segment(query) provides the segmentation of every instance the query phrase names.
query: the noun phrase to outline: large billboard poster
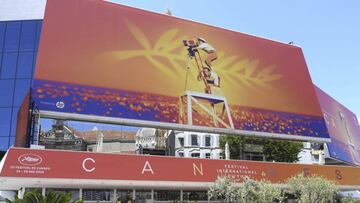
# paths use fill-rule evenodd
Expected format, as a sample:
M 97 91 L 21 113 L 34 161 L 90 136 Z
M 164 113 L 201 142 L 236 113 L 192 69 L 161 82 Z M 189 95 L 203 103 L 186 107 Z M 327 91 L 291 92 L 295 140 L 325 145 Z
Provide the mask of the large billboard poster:
M 93 115 L 179 125 L 187 127 L 204 126 L 214 129 L 229 129 L 281 134 L 290 137 L 299 137 L 323 139 L 329 137 L 301 49 L 297 47 L 186 20 L 98 0 L 48 0 L 41 37 L 40 47 L 34 82 L 34 98 L 39 109 L 54 112 L 76 113 L 83 115 Z
M 324 116 L 329 133 L 330 134 L 331 142 L 327 144 L 330 156 L 336 159 L 358 165 L 360 165 L 360 128 L 358 120 L 355 114 L 331 97 L 324 92 L 319 88 L 315 86 L 316 90 Z

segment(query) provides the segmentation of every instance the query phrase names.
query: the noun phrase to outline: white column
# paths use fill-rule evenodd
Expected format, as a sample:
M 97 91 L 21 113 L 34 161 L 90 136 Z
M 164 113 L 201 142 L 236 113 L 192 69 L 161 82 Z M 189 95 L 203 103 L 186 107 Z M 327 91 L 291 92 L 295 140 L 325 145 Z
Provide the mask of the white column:
M 133 189 L 133 197 L 132 198 L 135 202 L 136 195 L 136 193 L 135 195 L 136 191 L 137 190 Z
M 18 197 L 19 199 L 23 199 L 24 194 L 25 192 L 25 188 L 20 188 L 18 191 Z
M 113 190 L 114 196 L 113 194 L 114 202 L 116 203 L 117 201 L 117 192 L 116 194 L 117 190 L 115 189 Z
M 188 119 L 187 117 L 188 121 L 187 124 L 192 125 L 192 104 L 191 95 L 189 94 L 187 94 L 187 115 Z
M 184 148 L 184 157 L 190 157 L 190 155 L 189 148 Z
M 46 195 L 46 188 L 42 188 L 42 196 L 45 197 Z
M 82 200 L 83 199 L 82 190 L 83 192 L 82 188 L 79 188 L 79 199 Z

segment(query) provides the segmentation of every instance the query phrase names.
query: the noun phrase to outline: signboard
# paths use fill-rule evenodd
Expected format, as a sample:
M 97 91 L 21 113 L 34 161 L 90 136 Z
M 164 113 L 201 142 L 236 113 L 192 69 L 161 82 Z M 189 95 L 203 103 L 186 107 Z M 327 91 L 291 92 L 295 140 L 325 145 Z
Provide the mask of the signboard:
M 319 88 L 315 86 L 316 90 L 321 106 L 327 126 L 331 139 L 331 143 L 327 144 L 330 156 L 333 158 L 343 161 L 358 165 L 360 165 L 360 128 L 358 120 L 355 114 L 331 97 L 324 92 Z
M 231 129 L 238 135 L 240 131 L 255 132 L 264 132 L 268 136 L 285 135 L 281 138 L 296 138 L 301 136 L 305 139 L 317 138 L 321 141 L 329 137 L 301 49 L 297 47 L 186 20 L 102 1 L 92 0 L 65 0 L 61 1 L 49 0 L 46 9 L 34 82 L 34 99 L 40 111 L 67 113 L 74 113 L 78 115 L 90 115 L 126 119 L 134 121 L 151 122 L 157 124 L 180 125 L 187 129 L 198 129 L 197 126 L 204 126 L 208 129 Z
M 50 178 L 54 179 L 58 178 L 75 179 L 80 180 L 84 179 L 144 181 L 159 181 L 204 182 L 214 182 L 218 176 L 230 176 L 238 182 L 242 182 L 244 175 L 257 180 L 265 179 L 275 183 L 283 183 L 289 178 L 300 173 L 307 175 L 316 174 L 321 175 L 343 186 L 360 185 L 360 168 L 356 167 L 332 166 L 308 165 L 265 162 L 229 160 L 216 160 L 193 158 L 185 158 L 137 155 L 111 154 L 52 150 L 40 150 L 16 148 L 11 148 L 5 158 L 3 167 L 0 173 L 0 177 L 43 178 Z

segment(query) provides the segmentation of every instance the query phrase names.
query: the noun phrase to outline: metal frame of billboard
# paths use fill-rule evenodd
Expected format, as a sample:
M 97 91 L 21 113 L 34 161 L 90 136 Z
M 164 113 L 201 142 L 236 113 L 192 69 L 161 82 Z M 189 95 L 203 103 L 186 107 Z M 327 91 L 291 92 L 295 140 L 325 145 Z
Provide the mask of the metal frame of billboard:
M 59 119 L 66 119 L 75 121 L 79 121 L 110 124 L 123 125 L 142 127 L 162 128 L 166 129 L 175 130 L 186 131 L 201 132 L 210 133 L 231 135 L 235 135 L 260 138 L 273 139 L 301 141 L 305 141 L 321 143 L 326 143 L 331 142 L 331 138 L 324 138 L 310 137 L 302 135 L 293 135 L 287 134 L 273 133 L 254 131 L 240 130 L 228 128 L 217 128 L 202 126 L 197 126 L 180 124 L 159 122 L 120 118 L 110 117 L 91 115 L 78 114 L 74 113 L 67 113 L 50 111 L 46 111 L 40 110 L 40 116 L 38 116 L 42 118 Z

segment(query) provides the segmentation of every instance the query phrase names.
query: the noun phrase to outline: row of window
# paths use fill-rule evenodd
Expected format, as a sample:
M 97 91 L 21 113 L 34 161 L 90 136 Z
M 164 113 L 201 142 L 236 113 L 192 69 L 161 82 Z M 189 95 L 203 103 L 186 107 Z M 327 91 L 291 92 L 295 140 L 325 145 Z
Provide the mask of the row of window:
M 115 201 L 115 194 L 113 189 L 82 189 L 82 201 L 112 202 L 123 202 L 127 203 L 133 201 L 134 194 L 134 190 L 126 189 L 116 190 L 116 201 Z M 153 190 L 154 200 L 161 201 L 179 201 L 181 194 L 180 190 Z M 208 201 L 207 191 L 183 191 L 183 201 Z M 135 192 L 135 200 L 152 200 L 152 190 L 140 190 L 136 189 Z M 60 193 L 72 193 L 72 200 L 78 199 L 80 197 L 80 193 L 79 189 L 46 189 L 46 191 L 54 191 Z M 30 188 L 26 188 L 26 191 L 34 191 Z M 39 188 L 39 192 L 42 192 Z
M 196 152 L 192 153 L 191 152 L 191 157 L 196 158 L 200 158 L 200 153 Z M 209 153 L 205 153 L 205 158 L 210 159 L 211 158 L 211 154 Z M 183 152 L 179 152 L 178 155 L 180 157 L 184 157 L 184 153 Z
M 192 134 L 191 137 L 191 145 L 194 146 L 199 146 L 198 137 L 198 135 Z M 211 146 L 211 136 L 205 136 L 205 146 Z M 180 137 L 177 139 L 179 140 L 180 146 L 184 146 L 184 138 Z
M 39 44 L 40 35 L 42 23 L 40 20 L 31 20 L 27 21 L 18 21 L 0 22 L 0 52 L 34 51 L 38 50 Z

